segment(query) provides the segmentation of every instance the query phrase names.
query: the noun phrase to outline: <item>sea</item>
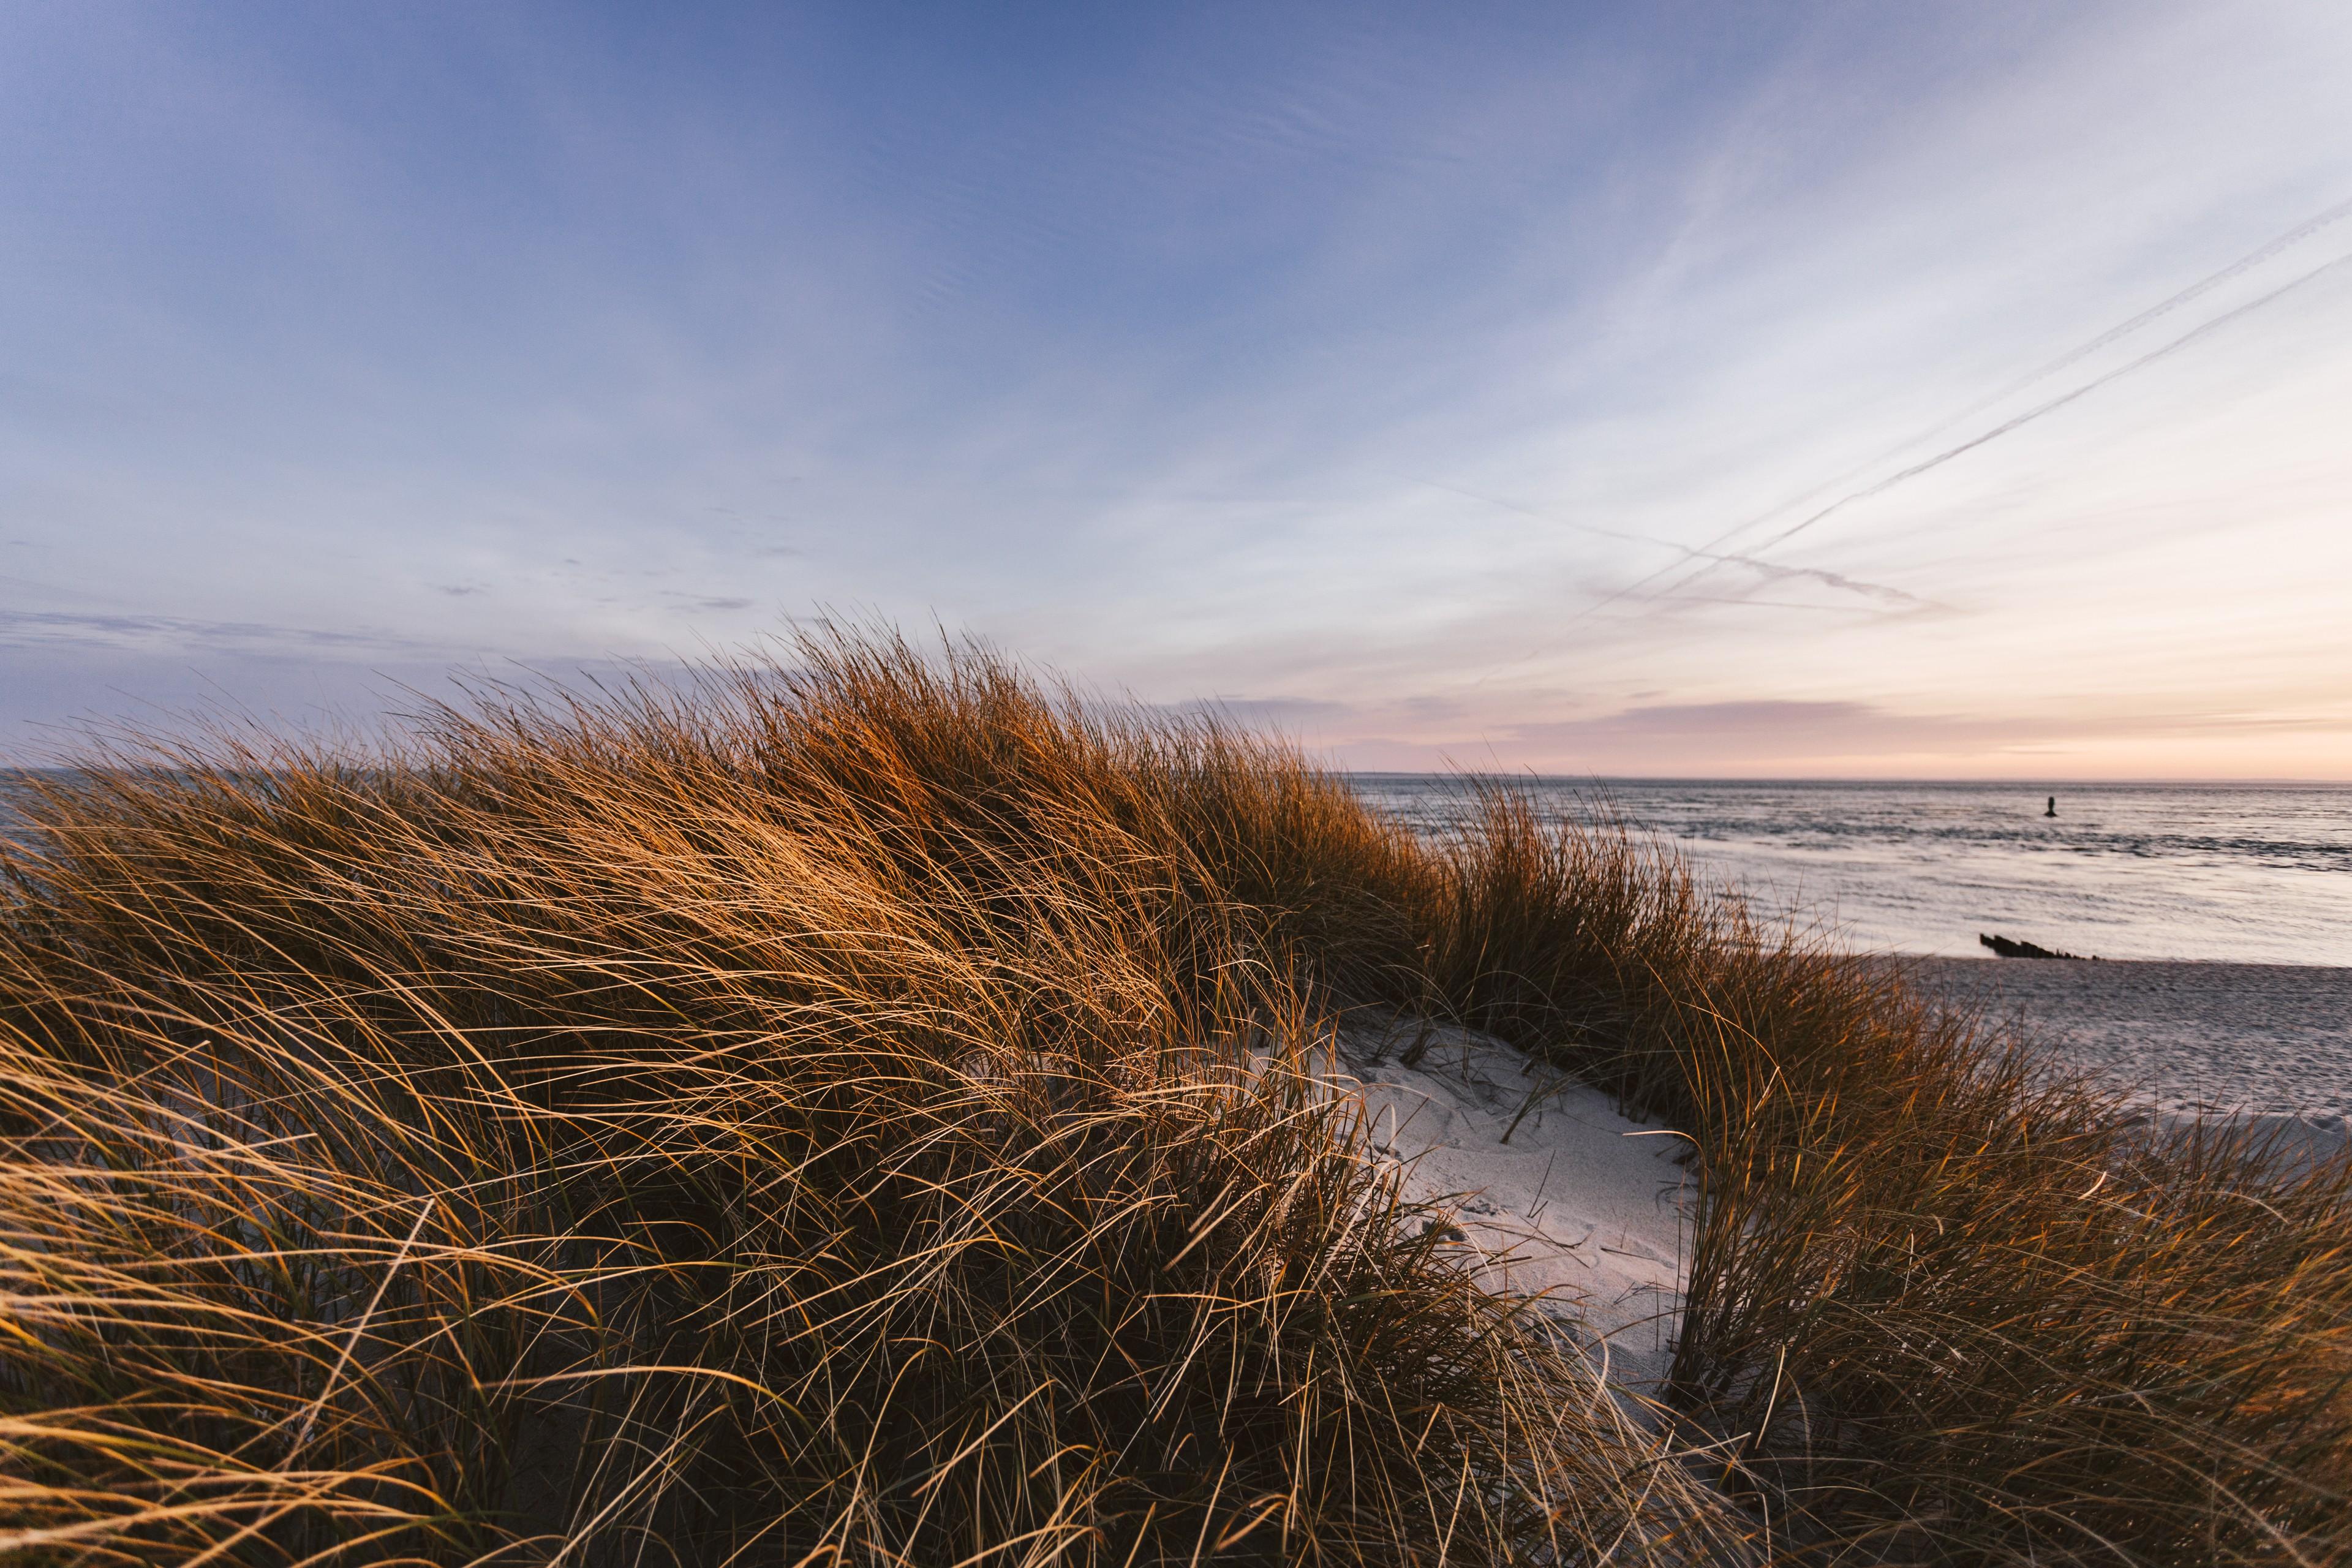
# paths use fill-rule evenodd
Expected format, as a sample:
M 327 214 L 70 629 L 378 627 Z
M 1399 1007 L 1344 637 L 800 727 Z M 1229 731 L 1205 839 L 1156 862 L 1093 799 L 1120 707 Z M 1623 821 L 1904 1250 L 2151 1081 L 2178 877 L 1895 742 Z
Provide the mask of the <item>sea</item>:
M 2089 957 L 2352 966 L 2352 787 L 2114 784 L 2049 786 L 1964 783 L 1731 782 L 1636 779 L 1577 781 L 1531 778 L 1511 781 L 1549 817 L 1591 821 L 1610 816 L 1675 845 L 1706 882 L 1739 891 L 1758 912 L 1823 929 L 1856 950 L 1990 959 L 1979 938 L 1995 933 Z M 1438 832 L 1465 817 L 1471 798 L 1457 777 L 1360 773 L 1349 780 L 1369 803 L 1423 829 Z
M 1617 823 L 1675 847 L 1704 887 L 1745 900 L 1755 913 L 1813 937 L 1905 963 L 1922 984 L 1960 1005 L 2010 1016 L 2058 1054 L 2167 1112 L 2231 1111 L 2340 1120 L 2352 1116 L 2352 786 L 1521 779 L 1507 780 L 1552 819 Z M 1349 779 L 1367 802 L 1433 836 L 1460 826 L 1474 805 L 1460 777 L 1358 773 Z M 1980 939 L 1994 934 L 2103 963 L 1998 959 Z

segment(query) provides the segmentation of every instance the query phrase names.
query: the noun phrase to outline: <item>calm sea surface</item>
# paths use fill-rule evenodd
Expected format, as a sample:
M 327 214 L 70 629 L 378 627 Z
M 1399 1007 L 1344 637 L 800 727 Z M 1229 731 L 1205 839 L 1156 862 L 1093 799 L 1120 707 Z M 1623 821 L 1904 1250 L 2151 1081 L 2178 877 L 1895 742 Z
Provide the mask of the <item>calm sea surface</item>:
M 1855 949 L 1988 958 L 1977 937 L 1990 932 L 2105 959 L 2212 960 L 2278 964 L 2352 966 L 2352 788 L 2112 785 L 2060 786 L 2055 818 L 2043 816 L 2049 787 L 2004 784 L 1520 780 L 1548 814 L 1587 817 L 1603 805 L 1636 826 L 1671 838 L 1703 875 L 1742 890 L 1757 909 L 1832 930 Z M 1350 779 L 1369 802 L 1432 831 L 1461 819 L 1465 801 L 1459 783 L 1423 775 L 1365 773 Z

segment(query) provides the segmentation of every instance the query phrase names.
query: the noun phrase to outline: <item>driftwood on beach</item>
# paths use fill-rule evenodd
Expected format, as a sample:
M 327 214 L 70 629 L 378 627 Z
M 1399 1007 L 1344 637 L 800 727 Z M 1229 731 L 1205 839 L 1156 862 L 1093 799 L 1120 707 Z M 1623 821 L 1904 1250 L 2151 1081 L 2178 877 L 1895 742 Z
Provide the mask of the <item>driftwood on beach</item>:
M 1979 939 L 1981 945 L 1990 949 L 2000 957 L 2085 962 L 2085 956 L 2044 948 L 2029 942 L 2015 941 L 2000 935 L 1980 933 Z M 2097 962 L 2095 955 L 2091 955 L 2087 961 Z

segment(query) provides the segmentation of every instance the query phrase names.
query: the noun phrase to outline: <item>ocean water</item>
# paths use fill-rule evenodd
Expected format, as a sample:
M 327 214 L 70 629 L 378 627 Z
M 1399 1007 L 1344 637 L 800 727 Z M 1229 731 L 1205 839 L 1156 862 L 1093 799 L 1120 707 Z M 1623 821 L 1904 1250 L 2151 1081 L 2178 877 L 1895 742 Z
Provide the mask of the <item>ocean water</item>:
M 1517 780 L 1548 816 L 1587 818 L 1604 811 L 1674 842 L 1706 880 L 1740 891 L 1759 912 L 1823 930 L 1859 951 L 1990 959 L 1978 938 L 1987 932 L 2105 959 L 2221 961 L 2266 964 L 2352 966 L 2352 787 L 1723 782 L 1660 780 L 1565 781 Z M 1360 773 L 1349 780 L 1370 803 L 1431 832 L 1462 820 L 1466 802 L 1460 782 L 1429 775 Z M 2058 816 L 2043 816 L 2053 787 Z
M 1546 816 L 1587 820 L 1606 815 L 1672 842 L 1706 884 L 1743 895 L 1758 911 L 1905 965 L 1916 983 L 1955 1005 L 2015 1019 L 2036 1040 L 2154 1110 L 2169 1115 L 2254 1115 L 2322 1148 L 2352 1142 L 2352 788 L 2073 784 L 2056 790 L 2056 817 L 2044 816 L 2050 785 L 1517 780 Z M 1369 802 L 1432 834 L 1464 821 L 1468 803 L 1460 782 L 1424 775 L 1357 774 L 1350 781 Z M 2124 963 L 1997 960 L 1977 939 L 1994 933 Z

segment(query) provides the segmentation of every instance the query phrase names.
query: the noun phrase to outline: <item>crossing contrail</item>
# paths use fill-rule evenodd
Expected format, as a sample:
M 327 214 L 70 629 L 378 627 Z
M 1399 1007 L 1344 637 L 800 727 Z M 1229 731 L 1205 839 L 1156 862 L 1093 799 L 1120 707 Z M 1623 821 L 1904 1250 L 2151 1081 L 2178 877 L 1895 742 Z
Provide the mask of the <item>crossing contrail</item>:
M 1709 558 L 1740 535 L 1767 523 L 1822 491 L 1833 488 L 2105 348 L 2351 216 L 2352 201 L 2347 199 L 2295 225 L 2222 268 L 2202 278 L 2017 379 L 1801 497 L 1746 521 L 1687 552 L 1682 559 L 1666 563 L 1591 605 L 1586 615 L 1600 610 L 1692 563 L 1693 558 Z M 1845 506 L 1945 461 L 2055 407 L 2147 362 L 2143 359 L 1951 451 L 1876 485 L 1842 499 L 1757 549 L 1764 549 Z M 2313 273 L 2205 325 L 2217 325 L 2308 281 Z M 1664 592 L 1669 594 L 1708 574 L 1721 560 L 1708 559 Z M 2151 357 L 2158 357 L 2203 333 L 2200 328 Z
M 2177 339 L 2063 395 L 2015 416 L 1968 440 L 1843 497 L 1754 547 L 1754 552 L 1768 551 L 1846 507 L 1878 495 L 2069 405 L 2111 383 L 2171 355 L 2224 326 L 2352 262 L 2352 252 L 2322 265 L 2259 297 L 2204 322 Z
M 1678 551 L 1684 558 L 1682 565 L 1697 560 L 1711 564 L 1743 564 L 1776 581 L 1798 576 L 1813 579 L 1831 587 L 1914 606 L 1935 607 L 1934 602 L 1890 586 L 1861 581 L 1844 574 L 1821 569 L 1786 566 L 1756 559 L 1745 554 L 1707 552 L 1652 536 L 1559 517 L 1552 512 L 1420 475 L 1400 472 L 1396 476 L 1422 486 L 1587 534 Z

